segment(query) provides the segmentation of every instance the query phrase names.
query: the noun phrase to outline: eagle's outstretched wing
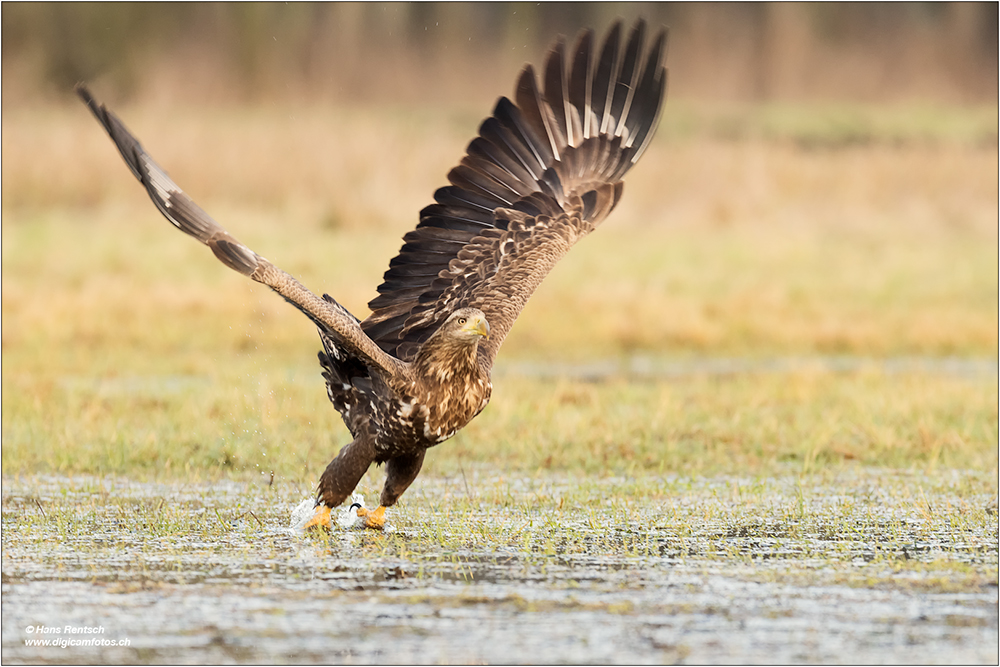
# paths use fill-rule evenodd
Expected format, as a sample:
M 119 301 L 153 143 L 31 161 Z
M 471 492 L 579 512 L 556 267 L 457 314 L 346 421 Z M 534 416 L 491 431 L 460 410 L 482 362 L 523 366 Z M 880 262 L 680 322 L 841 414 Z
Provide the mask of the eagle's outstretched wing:
M 578 239 L 593 230 L 616 205 L 622 193 L 621 178 L 646 149 L 657 123 L 666 85 L 665 31 L 659 32 L 648 52 L 644 47 L 645 22 L 637 21 L 622 51 L 620 22 L 612 27 L 595 61 L 592 30 L 581 34 L 567 72 L 562 40 L 549 53 L 543 76 L 544 90 L 539 90 L 532 66 L 525 67 L 517 83 L 514 102 L 502 97 L 460 163 L 448 176 L 451 185 L 435 192 L 436 203 L 421 211 L 418 227 L 404 236 L 404 244 L 385 275 L 377 297 L 369 303 L 372 313 L 360 326 L 386 351 L 403 360 L 412 359 L 421 345 L 455 309 L 471 305 L 485 312 L 492 334 L 479 348 L 488 367 L 524 305 L 548 272 Z
M 357 319 L 338 303 L 328 297 L 324 299 L 315 295 L 290 275 L 272 264 L 236 239 L 217 223 L 172 181 L 165 171 L 151 158 L 138 141 L 117 117 L 96 101 L 85 86 L 77 84 L 76 91 L 108 133 L 136 178 L 144 185 L 152 201 L 163 215 L 178 228 L 210 247 L 216 257 L 230 268 L 270 287 L 314 321 L 324 334 L 348 351 L 373 367 L 381 369 L 390 377 L 402 366 L 400 361 L 385 352 L 364 333 Z

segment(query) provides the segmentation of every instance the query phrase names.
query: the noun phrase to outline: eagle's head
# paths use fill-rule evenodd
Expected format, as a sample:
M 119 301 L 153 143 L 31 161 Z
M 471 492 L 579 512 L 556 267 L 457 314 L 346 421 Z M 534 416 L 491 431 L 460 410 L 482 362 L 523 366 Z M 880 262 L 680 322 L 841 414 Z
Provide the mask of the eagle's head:
M 471 368 L 475 367 L 479 340 L 489 336 L 490 327 L 483 312 L 475 308 L 462 308 L 453 312 L 421 347 L 414 360 L 418 375 L 436 379 L 442 382 L 451 380 L 457 377 L 467 377 Z
M 477 342 L 482 338 L 488 338 L 490 333 L 490 326 L 483 312 L 475 308 L 468 307 L 459 309 L 452 313 L 439 329 L 439 334 L 455 342 L 462 342 L 471 345 Z

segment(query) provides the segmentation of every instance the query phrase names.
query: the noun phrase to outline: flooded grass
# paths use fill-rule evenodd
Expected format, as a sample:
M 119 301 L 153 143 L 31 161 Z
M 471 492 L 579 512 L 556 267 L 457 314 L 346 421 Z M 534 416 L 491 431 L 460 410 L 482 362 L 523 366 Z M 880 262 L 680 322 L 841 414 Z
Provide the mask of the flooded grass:
M 391 532 L 337 530 L 329 536 L 302 536 L 289 528 L 293 508 L 310 495 L 307 489 L 279 483 L 141 484 L 122 479 L 36 477 L 5 480 L 3 502 L 3 651 L 5 662 L 450 662 L 553 663 L 768 662 L 971 663 L 997 660 L 997 519 L 993 476 L 965 471 L 932 475 L 864 470 L 845 475 L 767 478 L 646 476 L 601 479 L 543 474 L 506 479 L 483 467 L 452 477 L 423 477 L 390 515 Z M 27 627 L 103 626 L 106 640 L 128 640 L 128 647 L 26 647 Z

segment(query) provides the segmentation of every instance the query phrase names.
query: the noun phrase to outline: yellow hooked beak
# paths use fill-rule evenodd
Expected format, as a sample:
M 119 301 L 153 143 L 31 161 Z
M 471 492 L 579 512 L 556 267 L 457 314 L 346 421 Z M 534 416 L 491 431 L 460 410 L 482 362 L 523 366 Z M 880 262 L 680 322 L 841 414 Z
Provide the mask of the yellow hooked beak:
M 464 328 L 467 332 L 480 335 L 488 339 L 490 334 L 490 327 L 485 318 L 471 318 L 466 324 Z

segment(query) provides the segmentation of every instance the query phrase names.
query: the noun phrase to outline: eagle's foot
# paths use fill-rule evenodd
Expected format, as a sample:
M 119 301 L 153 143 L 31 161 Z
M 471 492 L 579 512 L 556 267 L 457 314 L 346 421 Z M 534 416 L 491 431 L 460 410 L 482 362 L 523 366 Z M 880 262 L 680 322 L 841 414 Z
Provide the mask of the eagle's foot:
M 381 505 L 374 510 L 369 510 L 357 504 L 357 516 L 364 519 L 365 523 L 365 527 L 380 530 L 384 529 L 385 521 L 385 506 Z
M 332 529 L 331 518 L 331 508 L 321 504 L 316 506 L 315 515 L 304 525 L 303 530 L 318 529 L 324 529 L 328 531 Z

